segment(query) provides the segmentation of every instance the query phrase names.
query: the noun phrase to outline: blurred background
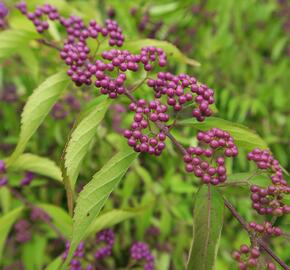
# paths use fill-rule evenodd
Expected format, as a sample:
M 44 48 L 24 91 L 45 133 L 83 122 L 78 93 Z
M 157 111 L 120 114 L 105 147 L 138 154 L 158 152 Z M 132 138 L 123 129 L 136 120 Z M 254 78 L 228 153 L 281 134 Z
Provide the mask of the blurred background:
M 164 40 L 173 44 L 188 57 L 197 61 L 202 65 L 195 67 L 179 62 L 170 61 L 170 68 L 173 73 L 188 73 L 215 90 L 216 101 L 215 116 L 244 125 L 254 130 L 264 139 L 275 156 L 285 169 L 289 171 L 290 121 L 290 2 L 286 0 L 184 0 L 180 1 L 154 0 L 133 0 L 42 1 L 31 0 L 27 1 L 30 7 L 46 2 L 58 7 L 63 15 L 73 13 L 87 20 L 94 18 L 101 23 L 108 18 L 116 20 L 123 29 L 127 40 L 150 39 Z M 146 241 L 152 248 L 157 259 L 156 269 L 184 269 L 192 231 L 192 212 L 194 195 L 198 187 L 198 180 L 184 172 L 183 162 L 171 146 L 160 158 L 142 155 L 130 171 L 106 204 L 105 211 L 114 207 L 125 207 L 147 206 L 139 218 L 126 221 L 114 227 L 118 240 L 113 252 L 117 262 L 121 266 L 128 246 L 134 239 Z M 8 156 L 16 145 L 18 139 L 21 110 L 32 90 L 49 75 L 60 70 L 58 53 L 33 43 L 31 48 L 25 48 L 16 56 L 1 61 L 0 76 L 0 157 Z M 61 100 L 55 105 L 51 113 L 28 145 L 28 151 L 49 157 L 58 162 L 62 150 L 73 119 L 97 92 L 89 88 L 78 89 L 71 87 Z M 126 106 L 113 104 L 104 122 L 99 128 L 98 133 L 85 160 L 79 180 L 79 188 L 89 181 L 92 174 L 99 169 L 118 147 L 127 143 L 120 134 L 130 121 Z M 231 252 L 247 239 L 247 235 L 227 213 L 223 230 L 216 268 L 218 270 L 230 269 L 233 262 Z M 65 194 L 63 189 L 55 184 L 39 179 L 27 193 L 31 200 L 49 202 L 65 208 Z M 262 219 L 252 211 L 248 191 L 245 187 L 223 189 L 225 193 L 247 221 Z M 12 28 L 34 31 L 32 24 L 12 7 L 17 1 L 5 1 L 10 10 L 1 31 Z M 228 166 L 232 179 L 243 179 L 253 168 L 246 159 L 246 149 L 241 149 L 239 157 Z M 7 249 L 4 264 L 29 265 L 27 257 L 28 247 L 19 250 Z M 289 238 L 286 236 L 273 241 L 276 252 L 290 265 Z M 40 255 L 43 265 L 59 254 L 60 250 L 54 250 L 51 236 L 47 233 L 46 242 Z M 194 145 L 196 131 L 188 127 L 183 127 L 174 133 L 185 146 Z M 53 24 L 47 37 L 60 43 L 62 32 Z M 290 233 L 290 217 L 284 216 L 276 221 L 286 232 Z M 16 182 L 20 179 L 15 173 L 10 176 Z M 38 236 L 32 238 L 30 243 L 38 243 Z M 107 264 L 113 267 L 114 261 Z

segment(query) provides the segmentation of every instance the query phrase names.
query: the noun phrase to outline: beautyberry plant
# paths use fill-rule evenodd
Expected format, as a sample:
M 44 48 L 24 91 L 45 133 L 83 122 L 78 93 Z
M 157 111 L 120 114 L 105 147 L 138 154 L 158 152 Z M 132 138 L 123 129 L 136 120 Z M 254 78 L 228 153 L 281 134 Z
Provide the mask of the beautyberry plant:
M 275 269 L 279 265 L 284 269 L 289 269 L 285 261 L 275 254 L 269 244 L 271 238 L 284 236 L 284 232 L 279 226 L 278 218 L 290 213 L 287 197 L 290 193 L 290 187 L 283 174 L 283 169 L 262 140 L 252 131 L 234 124 L 222 125 L 211 116 L 215 113 L 215 91 L 192 75 L 181 72 L 171 61 L 178 59 L 187 59 L 174 45 L 154 40 L 146 40 L 138 46 L 132 41 L 125 41 L 126 33 L 114 19 L 116 12 L 112 7 L 108 11 L 108 18 L 103 22 L 76 16 L 74 12 L 66 18 L 56 7 L 49 4 L 40 5 L 33 9 L 27 2 L 20 2 L 15 6 L 25 18 L 33 24 L 37 33 L 30 41 L 42 52 L 43 46 L 58 53 L 57 68 L 66 70 L 50 77 L 33 92 L 23 108 L 19 141 L 12 155 L 0 161 L 0 187 L 16 199 L 21 206 L 7 218 L 11 224 L 5 229 L 7 233 L 16 220 L 14 227 L 16 242 L 24 244 L 32 242 L 37 231 L 49 230 L 61 244 L 53 246 L 51 252 L 57 259 L 48 264 L 46 269 L 92 270 L 97 269 L 134 269 L 138 267 L 145 270 L 159 269 L 161 264 L 157 259 L 162 248 L 152 250 L 147 243 L 141 241 L 145 236 L 145 227 L 149 227 L 151 220 L 143 227 L 141 217 L 132 228 L 135 237 L 124 237 L 123 233 L 128 227 L 122 227 L 117 236 L 110 227 L 143 212 L 145 219 L 154 198 L 160 199 L 156 216 L 152 219 L 160 228 L 148 230 L 147 234 L 164 240 L 163 225 L 167 223 L 169 209 L 188 226 L 187 215 L 171 207 L 172 202 L 168 202 L 164 193 L 171 184 L 153 183 L 151 173 L 145 174 L 141 165 L 147 166 L 148 160 L 156 159 L 156 164 L 149 166 L 153 173 L 160 160 L 169 164 L 159 169 L 164 176 L 171 165 L 175 175 L 181 175 L 189 184 L 186 189 L 191 190 L 194 180 L 198 190 L 195 195 L 193 236 L 191 247 L 186 239 L 180 241 L 189 244 L 184 248 L 177 243 L 170 248 L 189 251 L 187 262 L 182 265 L 189 270 L 201 269 L 210 270 L 214 269 L 224 217 L 224 207 L 248 234 L 250 244 L 244 243 L 232 256 L 237 263 L 238 269 Z M 30 139 L 50 112 L 53 120 L 63 120 L 71 116 L 70 131 L 66 142 L 62 144 L 62 153 L 54 152 L 59 159 L 59 166 L 49 159 L 28 153 L 23 153 Z M 113 113 L 112 127 L 118 134 L 118 142 L 113 145 L 114 152 L 118 152 L 93 177 L 87 184 L 75 186 L 96 133 L 106 134 L 105 127 L 100 124 L 109 108 Z M 261 219 L 265 216 L 262 222 L 247 222 L 229 200 L 224 189 L 241 183 L 232 180 L 231 167 L 240 152 L 240 147 L 249 150 L 247 158 L 255 163 L 256 170 L 241 182 L 248 187 L 248 195 L 257 218 Z M 148 190 L 138 209 L 116 209 L 100 213 L 109 197 L 129 168 L 145 179 L 141 187 Z M 38 174 L 57 180 L 66 195 L 68 213 L 52 204 L 39 203 L 27 195 L 38 183 Z M 123 205 L 127 206 L 139 203 L 139 198 L 131 198 L 135 184 L 131 181 L 124 184 L 124 196 L 130 197 Z M 263 186 L 256 184 L 253 179 L 265 175 L 268 182 Z M 138 29 L 143 32 L 149 20 L 149 15 L 143 17 Z M 113 208 L 122 204 L 116 192 L 111 202 Z M 63 198 L 57 191 L 53 196 L 52 202 L 63 203 Z M 241 144 L 245 140 L 243 136 L 258 137 L 258 141 Z M 0 4 L 0 17 L 4 19 L 8 13 L 5 6 Z M 180 129 L 185 122 L 190 122 L 196 129 Z M 79 101 L 86 91 L 90 92 L 88 100 Z M 161 269 L 175 269 L 168 258 L 169 262 Z M 103 144 L 110 143 L 111 137 L 103 135 Z M 157 32 L 160 26 L 155 25 L 150 36 Z M 58 36 L 58 41 L 48 39 L 54 34 Z M 8 42 L 14 33 L 12 28 L 8 34 Z M 70 80 L 69 93 L 63 94 Z M 16 183 L 15 174 L 22 179 Z M 46 198 L 50 190 L 44 190 Z M 159 211 L 161 204 L 167 207 Z M 194 140 L 187 139 L 194 134 Z M 137 11 L 131 10 L 134 17 Z M 82 176 L 90 173 L 85 171 Z M 94 163 L 94 158 L 88 162 Z

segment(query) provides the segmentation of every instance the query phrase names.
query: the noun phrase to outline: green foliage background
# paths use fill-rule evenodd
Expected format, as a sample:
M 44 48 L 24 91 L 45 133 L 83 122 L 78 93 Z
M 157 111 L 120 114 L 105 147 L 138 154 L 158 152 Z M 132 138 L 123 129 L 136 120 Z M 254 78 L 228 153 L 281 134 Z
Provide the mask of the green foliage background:
M 290 13 L 286 16 L 278 3 L 273 0 L 207 0 L 158 1 L 124 0 L 100 1 L 28 0 L 29 7 L 46 2 L 56 5 L 63 15 L 74 13 L 88 21 L 93 18 L 102 23 L 107 17 L 107 10 L 113 7 L 116 11 L 116 19 L 123 29 L 128 41 L 124 47 L 133 50 L 153 41 L 147 40 L 150 30 L 139 33 L 138 26 L 143 13 L 148 12 L 151 26 L 161 21 L 163 25 L 154 38 L 176 43 L 182 54 L 175 54 L 176 48 L 165 43 L 165 49 L 174 54 L 170 61 L 170 67 L 173 72 L 191 74 L 215 90 L 216 99 L 215 118 L 202 124 L 196 123 L 185 114 L 182 118 L 187 118 L 173 133 L 185 146 L 196 145 L 195 132 L 215 126 L 230 130 L 241 147 L 239 157 L 226 165 L 230 174 L 229 181 L 246 179 L 254 168 L 246 161 L 246 152 L 257 146 L 268 146 L 285 169 L 289 171 L 290 99 L 290 56 L 288 51 L 290 44 L 290 30 L 285 29 L 285 22 L 290 19 Z M 131 168 L 106 203 L 99 217 L 106 216 L 94 222 L 87 232 L 88 236 L 105 227 L 114 226 L 118 239 L 113 253 L 115 260 L 110 259 L 108 263 L 110 269 L 126 263 L 130 243 L 135 240 L 146 240 L 154 251 L 157 261 L 156 269 L 184 269 L 192 235 L 192 214 L 195 196 L 200 182 L 192 176 L 185 173 L 182 160 L 170 143 L 161 158 L 142 155 L 132 163 Z M 19 142 L 21 111 L 31 93 L 50 76 L 66 69 L 60 61 L 56 51 L 38 44 L 35 39 L 39 38 L 32 25 L 13 7 L 14 1 L 6 1 L 11 10 L 7 20 L 11 28 L 16 30 L 11 35 L 4 30 L 0 35 L 0 88 L 4 89 L 7 84 L 14 83 L 21 100 L 17 103 L 8 104 L 0 100 L 0 130 L 1 158 L 7 158 Z M 64 120 L 56 121 L 44 112 L 38 112 L 45 118 L 36 132 L 16 154 L 20 155 L 26 146 L 25 154 L 16 161 L 10 159 L 9 181 L 16 186 L 25 170 L 35 170 L 38 175 L 32 186 L 23 190 L 27 198 L 47 211 L 66 236 L 71 235 L 72 221 L 68 213 L 65 190 L 60 180 L 60 158 L 68 136 L 71 122 L 79 116 L 73 114 Z M 92 87 L 80 90 L 70 85 L 65 89 L 66 81 L 60 78 L 60 89 L 53 87 L 56 100 L 64 92 L 73 92 L 80 98 L 87 125 L 93 128 L 93 132 L 85 144 L 88 150 L 81 165 L 77 188 L 85 185 L 115 153 L 126 150 L 126 141 L 112 127 L 114 112 L 111 106 L 107 113 L 92 110 L 93 106 L 104 100 L 86 101 L 85 95 L 96 96 L 96 90 Z M 45 224 L 37 224 L 36 232 L 32 240 L 15 251 L 7 246 L 3 250 L 0 268 L 21 261 L 30 270 L 38 270 L 55 260 L 63 250 L 56 250 L 53 245 L 54 233 Z M 231 251 L 247 240 L 247 235 L 226 211 L 215 269 L 220 270 L 229 269 L 232 264 Z M 6 237 L 13 242 L 13 232 L 10 228 L 20 216 L 27 217 L 28 211 L 3 187 L 0 191 L 0 247 L 6 243 Z M 263 220 L 251 210 L 248 188 L 243 187 L 220 188 L 247 220 Z M 273 248 L 286 263 L 290 265 L 289 238 L 282 238 L 273 240 Z M 63 32 L 53 23 L 46 38 L 58 43 Z M 152 224 L 162 231 L 158 237 L 153 238 L 147 237 L 146 230 Z M 289 234 L 290 216 L 283 216 L 276 221 Z M 152 96 L 145 85 L 136 94 L 140 97 Z M 122 128 L 128 126 L 132 117 L 123 112 Z M 254 177 L 251 182 L 266 184 L 262 177 Z M 191 66 L 189 58 L 198 61 L 201 66 Z M 78 164 L 76 160 L 72 167 L 77 169 L 70 174 L 78 174 Z M 131 16 L 130 10 L 136 7 L 138 11 L 135 17 Z M 135 76 L 129 76 L 130 82 L 133 86 L 136 82 Z M 104 117 L 102 124 L 96 124 L 97 119 L 88 117 L 96 116 L 100 120 Z M 126 99 L 121 98 L 119 103 L 128 104 Z M 43 97 L 48 111 L 50 103 Z M 105 214 L 113 210 L 112 217 Z M 167 37 L 169 28 L 172 33 Z

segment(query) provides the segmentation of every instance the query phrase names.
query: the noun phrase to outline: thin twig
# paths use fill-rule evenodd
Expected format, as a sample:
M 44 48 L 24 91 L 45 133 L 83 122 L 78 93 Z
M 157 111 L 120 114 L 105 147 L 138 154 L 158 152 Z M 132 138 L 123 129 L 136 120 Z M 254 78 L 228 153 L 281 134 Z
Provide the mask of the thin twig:
M 262 239 L 258 238 L 256 240 L 260 247 L 278 263 L 282 268 L 286 270 L 290 270 L 290 269 L 285 263 L 285 262 L 280 259 L 273 251 Z M 229 209 L 232 214 L 239 222 L 242 226 L 248 233 L 250 236 L 251 238 L 252 234 L 252 233 L 249 228 L 246 221 L 241 217 L 237 211 L 228 200 L 224 199 L 224 203 L 227 208 Z
M 51 42 L 47 41 L 44 39 L 37 39 L 37 42 L 43 45 L 45 45 L 49 47 L 53 48 L 59 51 L 61 51 L 61 48 L 59 47 L 55 44 Z

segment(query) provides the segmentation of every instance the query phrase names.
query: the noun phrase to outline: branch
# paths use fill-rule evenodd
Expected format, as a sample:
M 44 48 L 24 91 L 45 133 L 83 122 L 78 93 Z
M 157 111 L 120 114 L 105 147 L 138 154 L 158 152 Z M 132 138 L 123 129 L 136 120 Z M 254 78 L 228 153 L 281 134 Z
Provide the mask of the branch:
M 55 44 L 51 42 L 47 41 L 44 39 L 37 39 L 36 41 L 40 44 L 50 47 L 59 51 L 61 51 L 61 48 L 59 47 Z
M 256 240 L 257 242 L 264 251 L 270 255 L 282 268 L 286 270 L 290 270 L 290 269 L 273 251 L 262 239 L 258 238 Z M 230 210 L 231 214 L 237 219 L 244 229 L 248 232 L 249 236 L 252 240 L 253 237 L 252 234 L 247 225 L 247 223 L 239 214 L 236 209 L 232 206 L 230 202 L 225 199 L 224 198 L 224 203 L 226 207 Z M 156 122 L 157 127 L 164 133 L 178 149 L 183 155 L 187 153 L 186 149 L 180 144 L 170 132 L 166 126 L 159 122 Z M 41 43 L 48 46 L 58 50 L 61 50 L 57 46 L 48 42 L 44 40 L 37 40 Z M 126 89 L 125 91 L 125 95 L 133 102 L 137 101 L 135 97 Z
M 290 270 L 290 268 L 274 253 L 272 249 L 268 247 L 268 246 L 262 239 L 258 238 L 256 240 L 260 247 L 279 264 L 282 268 L 286 270 Z M 237 219 L 242 226 L 248 233 L 250 236 L 251 237 L 252 237 L 252 233 L 249 229 L 247 225 L 247 222 L 241 217 L 237 211 L 231 204 L 228 200 L 224 199 L 224 203 L 225 205 L 236 219 Z

